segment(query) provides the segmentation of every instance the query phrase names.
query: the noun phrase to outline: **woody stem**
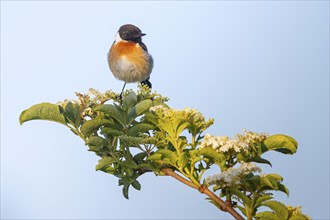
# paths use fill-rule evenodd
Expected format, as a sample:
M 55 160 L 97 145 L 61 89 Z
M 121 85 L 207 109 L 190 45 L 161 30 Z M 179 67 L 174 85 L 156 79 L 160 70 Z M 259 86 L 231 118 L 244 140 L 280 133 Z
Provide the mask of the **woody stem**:
M 189 186 L 198 190 L 202 193 L 205 194 L 211 199 L 218 204 L 221 209 L 222 210 L 229 213 L 237 220 L 244 220 L 244 218 L 234 209 L 229 205 L 225 203 L 222 199 L 217 196 L 204 185 L 203 185 L 200 187 L 198 186 L 194 183 L 186 179 L 174 172 L 174 170 L 170 168 L 163 168 L 161 171 L 166 175 L 170 176 L 183 183 Z

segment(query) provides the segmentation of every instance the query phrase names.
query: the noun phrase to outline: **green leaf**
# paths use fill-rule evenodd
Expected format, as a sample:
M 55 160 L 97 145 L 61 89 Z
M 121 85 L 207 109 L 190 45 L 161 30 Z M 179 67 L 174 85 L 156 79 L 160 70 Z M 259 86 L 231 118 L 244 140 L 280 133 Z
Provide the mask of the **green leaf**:
M 263 206 L 266 206 L 273 210 L 278 218 L 281 219 L 288 219 L 289 213 L 285 205 L 277 201 L 271 200 L 273 201 L 267 201 L 263 203 Z
M 19 122 L 21 125 L 25 122 L 32 120 L 46 120 L 55 122 L 66 125 L 66 123 L 65 119 L 61 113 L 60 112 L 59 107 L 57 104 L 45 103 L 41 103 L 32 106 L 22 112 L 19 118 Z
M 237 205 L 237 207 L 242 213 L 242 214 L 246 216 L 246 212 L 245 208 L 239 205 Z
M 123 115 L 123 111 L 118 107 L 114 105 L 108 104 L 102 104 L 104 105 L 100 105 L 95 108 L 94 107 L 94 111 L 100 111 L 105 113 L 114 119 L 118 122 L 124 127 L 125 127 L 126 123 L 126 121 Z
M 288 197 L 289 195 L 289 189 L 284 185 L 280 183 L 278 183 L 278 190 L 284 192 Z
M 154 126 L 150 124 L 146 123 L 141 123 L 137 124 L 129 128 L 128 133 L 131 136 L 135 136 L 139 133 L 144 133 L 150 130 L 153 130 L 154 128 Z
M 215 185 L 215 187 L 214 185 L 212 189 L 214 193 L 215 192 L 223 188 L 221 187 L 223 186 L 218 185 Z
M 63 113 L 63 115 L 67 118 L 72 122 L 74 126 L 78 128 L 81 124 L 80 107 L 78 104 L 73 104 L 72 102 L 68 102 L 65 107 L 65 109 Z
M 250 198 L 249 198 L 243 193 L 239 190 L 234 188 L 228 188 L 230 189 L 226 189 L 228 190 L 232 193 L 239 197 L 243 202 L 244 204 L 244 206 L 248 206 L 249 208 L 251 206 L 251 202 L 252 202 Z
M 221 210 L 221 209 L 218 203 L 213 200 L 209 198 L 204 198 L 209 201 L 209 203 L 213 204 L 215 206 L 219 209 Z
M 146 112 L 152 105 L 152 102 L 149 98 L 138 103 L 134 106 L 131 109 L 128 113 L 129 123 L 130 123 L 138 116 Z
M 264 195 L 259 196 L 256 201 L 255 204 L 255 208 L 257 208 L 262 205 L 262 203 L 273 198 L 271 195 L 264 194 Z
M 160 149 L 153 154 L 148 157 L 147 160 L 160 161 L 165 162 L 163 163 L 169 164 L 175 166 L 176 166 L 177 161 L 177 157 L 176 153 L 170 150 L 166 149 Z
M 163 159 L 162 158 L 162 154 L 159 154 L 155 153 L 153 154 L 149 156 L 148 156 L 147 160 L 154 160 L 155 161 Z
M 142 164 L 138 164 L 138 169 L 149 171 L 153 170 L 153 168 L 150 164 L 144 163 L 140 163 Z
M 148 155 L 144 152 L 139 152 L 141 153 L 136 154 L 133 158 L 135 161 L 141 161 Z
M 136 179 L 134 182 L 133 181 L 131 185 L 136 189 L 139 190 L 141 189 L 141 185 Z
M 249 158 L 245 161 L 247 162 L 251 162 L 262 163 L 270 165 L 272 168 L 272 165 L 270 161 L 262 158 L 260 157 L 251 157 L 253 158 Z
M 202 148 L 200 151 L 201 155 L 211 158 L 212 158 L 217 161 L 221 161 L 225 159 L 224 155 L 216 151 L 214 148 L 210 147 L 205 147 L 207 148 Z
M 251 174 L 248 175 L 247 179 L 247 183 L 251 190 L 252 191 L 258 190 L 256 189 L 259 187 L 261 178 L 259 175 L 255 175 L 251 173 Z
M 135 181 L 138 176 L 133 176 L 135 177 L 130 176 L 126 176 L 118 180 L 118 184 L 121 185 L 129 185 L 133 183 Z
M 122 191 L 123 195 L 126 199 L 129 199 L 128 193 L 129 189 L 130 184 L 129 186 L 129 184 L 125 184 L 123 187 Z
M 135 147 L 137 147 L 142 144 L 148 143 L 151 141 L 148 141 L 146 137 L 135 137 L 123 135 L 118 137 L 123 144 L 124 142 L 126 146 Z
M 123 104 L 124 109 L 127 110 L 136 104 L 137 100 L 137 97 L 135 93 L 133 92 L 130 93 L 126 96 L 124 97 Z
M 107 140 L 101 137 L 97 136 L 93 136 L 91 137 L 87 140 L 86 144 L 90 146 L 102 147 L 107 145 L 108 144 Z
M 283 181 L 283 177 L 278 174 L 267 174 L 266 176 L 269 178 L 273 179 L 277 181 Z
M 121 164 L 123 166 L 134 169 L 137 169 L 138 167 L 135 161 L 131 160 L 125 160 L 127 161 L 122 161 Z
M 99 160 L 97 165 L 96 166 L 96 171 L 100 170 L 104 170 L 107 166 L 115 162 L 115 159 L 111 157 L 105 157 Z
M 144 118 L 145 120 L 155 125 L 158 125 L 158 118 L 153 112 L 147 111 L 146 113 L 145 111 Z
M 175 127 L 172 122 L 169 118 L 161 118 L 163 119 L 156 124 L 159 128 L 167 133 L 169 138 L 172 139 L 169 141 L 173 140 L 176 140 L 177 138 L 176 134 L 175 133 Z
M 132 168 L 128 167 L 124 168 L 122 171 L 124 172 L 122 173 L 126 175 L 126 177 L 131 177 L 132 176 L 134 172 Z
M 301 214 L 297 214 L 292 216 L 288 219 L 291 220 L 308 220 L 310 219 L 305 216 L 306 215 Z
M 253 216 L 256 220 L 285 220 L 283 219 L 279 219 L 275 213 L 268 211 L 263 211 L 265 212 L 261 212 Z
M 207 147 L 200 149 L 200 151 L 201 155 L 205 156 L 205 157 L 213 159 L 215 163 L 221 167 L 221 169 L 223 169 L 225 165 L 225 156 L 221 153 L 217 152 L 216 150 L 211 147 Z
M 184 152 L 179 155 L 178 165 L 181 169 L 185 167 L 189 161 L 190 157 L 189 159 L 189 152 Z
M 270 180 L 272 179 L 267 176 L 262 176 L 261 179 L 260 183 L 261 187 L 265 186 L 271 189 L 276 190 L 277 186 L 278 185 L 274 185 L 274 181 Z
M 170 164 L 175 166 L 177 161 L 177 156 L 176 152 L 170 151 L 172 150 L 164 149 L 158 149 L 160 150 L 156 151 L 157 154 L 161 154 L 162 156 L 162 160 L 166 161 L 164 162 L 169 162 Z
M 86 137 L 88 137 L 94 133 L 102 126 L 106 124 L 110 124 L 113 123 L 109 120 L 104 119 L 99 117 L 97 117 L 97 118 L 89 120 L 82 124 L 81 128 L 80 129 L 81 133 Z
M 268 174 L 266 175 L 261 177 L 260 186 L 260 187 L 259 191 L 270 190 L 275 190 L 277 191 L 281 189 L 278 188 L 282 187 L 282 188 L 284 187 L 283 192 L 287 193 L 285 192 L 288 190 L 284 188 L 286 188 L 283 184 L 283 186 L 281 186 L 280 182 L 284 179 L 279 175 L 277 174 Z M 280 190 L 282 191 L 282 189 Z
M 108 167 L 105 167 L 102 171 L 107 173 L 115 175 L 114 172 L 115 174 L 116 170 L 115 168 L 111 166 L 106 166 Z
M 280 134 L 276 134 L 278 135 L 273 135 L 265 139 L 262 143 L 264 147 L 266 147 L 267 150 L 273 150 L 286 154 L 291 154 L 296 153 L 298 145 L 297 141 L 292 138 L 292 137 Z
M 191 165 L 194 166 L 195 164 L 196 163 L 200 161 L 202 160 L 200 150 L 198 149 L 192 149 L 194 150 L 189 150 L 189 156 L 191 161 Z M 198 165 L 200 169 L 200 170 L 204 169 L 204 167 L 202 163 L 200 162 L 200 164 Z
M 103 134 L 109 136 L 120 136 L 126 134 L 123 131 L 108 127 L 104 127 L 103 129 L 102 127 L 101 134 Z
M 178 137 L 183 131 L 183 130 L 187 128 L 190 124 L 189 122 L 185 122 L 181 123 L 177 126 L 175 136 Z M 185 118 L 184 120 L 186 120 Z

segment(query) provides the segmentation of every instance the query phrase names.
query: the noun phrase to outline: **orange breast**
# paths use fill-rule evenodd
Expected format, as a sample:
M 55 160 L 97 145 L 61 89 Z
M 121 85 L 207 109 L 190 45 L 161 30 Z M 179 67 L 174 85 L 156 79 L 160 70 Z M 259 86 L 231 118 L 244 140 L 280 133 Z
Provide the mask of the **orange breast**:
M 142 81 L 148 78 L 150 74 L 152 69 L 153 63 L 151 56 L 139 46 L 139 44 L 132 42 L 124 41 L 120 41 L 113 44 L 109 52 L 108 60 L 110 68 L 115 77 L 124 81 L 129 82 Z
M 123 56 L 130 61 L 135 62 L 141 62 L 143 58 L 143 54 L 144 52 L 141 47 L 139 47 L 137 43 L 125 41 L 119 41 L 113 45 L 110 51 L 110 54 L 113 56 L 112 59 L 116 60 L 121 58 Z

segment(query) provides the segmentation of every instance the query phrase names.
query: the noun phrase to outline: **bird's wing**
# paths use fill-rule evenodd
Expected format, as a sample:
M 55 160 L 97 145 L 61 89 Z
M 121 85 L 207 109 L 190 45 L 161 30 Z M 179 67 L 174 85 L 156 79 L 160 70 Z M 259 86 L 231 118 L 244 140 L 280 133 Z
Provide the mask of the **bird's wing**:
M 142 48 L 144 51 L 148 52 L 148 50 L 146 46 L 143 42 L 139 42 L 139 44 Z

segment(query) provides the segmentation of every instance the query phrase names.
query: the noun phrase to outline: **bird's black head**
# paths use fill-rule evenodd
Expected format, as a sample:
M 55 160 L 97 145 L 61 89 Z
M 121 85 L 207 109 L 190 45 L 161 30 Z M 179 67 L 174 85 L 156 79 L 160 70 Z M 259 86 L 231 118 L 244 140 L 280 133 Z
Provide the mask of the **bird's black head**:
M 142 41 L 141 38 L 143 36 L 147 34 L 142 33 L 140 29 L 137 27 L 131 24 L 126 24 L 122 26 L 121 26 L 118 32 L 121 39 L 129 41 L 131 41 L 139 43 Z

